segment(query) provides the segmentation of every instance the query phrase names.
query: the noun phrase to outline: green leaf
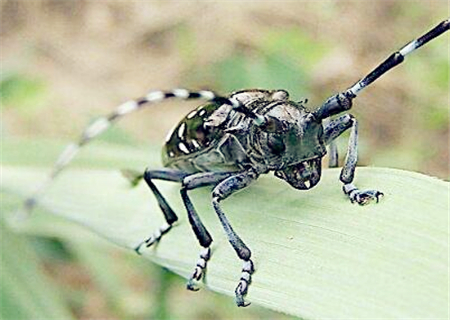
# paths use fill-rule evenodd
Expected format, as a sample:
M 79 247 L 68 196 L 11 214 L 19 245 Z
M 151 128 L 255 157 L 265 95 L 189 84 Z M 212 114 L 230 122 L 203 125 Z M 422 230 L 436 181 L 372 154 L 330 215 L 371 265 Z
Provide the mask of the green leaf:
M 286 28 L 288 29 L 274 30 L 267 32 L 261 42 L 261 48 L 264 52 L 277 53 L 282 55 L 290 59 L 293 66 L 297 65 L 301 65 L 302 68 L 306 68 L 308 71 L 319 62 L 329 48 L 325 43 L 321 43 L 319 39 L 311 37 L 311 36 L 297 28 Z
M 361 207 L 350 203 L 342 193 L 337 169 L 325 170 L 320 184 L 308 192 L 295 190 L 282 181 L 270 176 L 262 177 L 250 187 L 224 201 L 222 205 L 234 228 L 252 250 L 256 269 L 247 299 L 255 304 L 305 318 L 371 318 L 448 318 L 448 237 L 449 183 L 415 173 L 398 170 L 374 168 L 358 168 L 356 182 L 360 188 L 375 188 L 384 192 L 385 196 L 379 203 Z M 131 250 L 165 221 L 153 196 L 144 184 L 130 189 L 129 183 L 121 174 L 118 166 L 117 170 L 104 170 L 72 169 L 62 174 L 42 200 L 41 205 L 59 216 L 83 225 L 97 234 L 120 246 Z M 200 248 L 189 226 L 176 183 L 158 182 L 158 186 L 180 217 L 178 224 L 155 246 L 144 253 L 145 257 L 185 277 L 190 275 L 196 263 Z M 205 188 L 190 192 L 194 204 L 214 239 L 212 257 L 208 265 L 205 285 L 212 290 L 233 296 L 242 265 L 227 240 L 211 205 L 209 191 Z M 34 167 L 2 165 L 2 192 L 24 196 L 30 194 L 37 182 L 43 180 L 48 170 Z M 139 152 L 129 154 L 131 163 L 139 163 Z M 8 221 L 13 221 L 15 211 L 3 212 Z M 158 154 L 150 155 L 147 163 L 157 163 Z M 116 147 L 117 159 L 123 157 L 126 151 Z
M 32 319 L 65 319 L 69 320 L 73 318 L 70 311 L 65 305 L 56 289 L 48 279 L 39 265 L 40 263 L 34 252 L 24 237 L 12 233 L 9 229 L 5 227 L 3 221 L 0 220 L 1 241 L 0 278 L 0 318 L 5 320 Z
M 30 110 L 28 109 L 34 109 L 44 100 L 46 91 L 45 82 L 42 80 L 25 74 L 6 72 L 6 75 L 0 75 L 0 99 L 2 102 L 2 107 L 10 107 L 14 106 L 15 109 L 19 109 L 23 114 L 29 114 Z
M 247 87 L 250 82 L 254 87 L 279 89 L 283 88 L 289 92 L 297 92 L 301 87 L 302 95 L 309 91 L 308 87 L 307 74 L 301 66 L 296 65 L 292 58 L 284 55 L 280 52 L 271 50 L 273 51 L 257 58 L 245 55 L 241 52 L 233 54 L 220 61 L 219 63 L 215 64 L 211 71 L 218 80 L 219 85 L 226 91 L 235 91 L 243 87 Z M 293 97 L 297 99 L 302 97 Z

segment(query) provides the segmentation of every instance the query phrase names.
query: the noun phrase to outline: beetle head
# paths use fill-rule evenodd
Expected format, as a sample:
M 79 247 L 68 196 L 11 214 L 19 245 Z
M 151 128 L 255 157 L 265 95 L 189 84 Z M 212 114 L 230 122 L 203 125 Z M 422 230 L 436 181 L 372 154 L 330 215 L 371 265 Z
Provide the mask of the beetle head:
M 310 159 L 321 157 L 327 152 L 322 138 L 323 132 L 321 121 L 317 121 L 315 117 L 312 113 L 306 111 L 302 106 L 283 104 L 272 109 L 265 115 L 268 120 L 269 129 L 262 131 L 270 132 L 268 142 L 269 147 L 276 153 L 280 154 L 283 167 L 286 167 Z
M 285 104 L 276 107 L 269 111 L 266 116 L 270 125 L 270 118 L 276 124 L 277 128 L 268 140 L 268 144 L 271 149 L 280 156 L 281 160 L 280 165 L 280 169 L 275 171 L 276 176 L 286 181 L 295 188 L 300 189 L 308 189 L 314 186 L 319 182 L 321 173 L 321 160 L 326 151 L 322 136 L 323 132 L 321 121 L 317 121 L 314 115 L 298 105 Z
M 309 189 L 313 187 L 319 182 L 321 175 L 321 159 L 323 159 L 319 157 L 317 158 L 308 160 L 300 162 L 296 164 L 288 166 L 284 169 L 275 171 L 275 176 L 286 181 L 295 188 L 304 190 Z

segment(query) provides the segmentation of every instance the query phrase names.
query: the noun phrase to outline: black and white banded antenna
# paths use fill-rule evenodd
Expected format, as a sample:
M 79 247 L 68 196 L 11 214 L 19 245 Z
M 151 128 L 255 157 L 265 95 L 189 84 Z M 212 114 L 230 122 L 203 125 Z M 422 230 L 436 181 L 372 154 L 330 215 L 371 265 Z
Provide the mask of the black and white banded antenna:
M 368 86 L 385 73 L 396 66 L 403 62 L 405 57 L 409 54 L 413 52 L 425 44 L 439 36 L 450 29 L 450 19 L 448 19 L 443 21 L 425 34 L 418 38 L 410 42 L 403 47 L 398 51 L 394 53 L 390 56 L 365 77 L 357 82 L 346 91 L 350 93 L 355 96 L 361 91 Z
M 25 215 L 29 214 L 42 196 L 48 189 L 56 177 L 65 169 L 78 153 L 82 147 L 109 128 L 112 124 L 126 115 L 149 105 L 173 98 L 184 100 L 192 100 L 199 99 L 209 101 L 219 105 L 226 104 L 231 105 L 235 111 L 240 112 L 251 118 L 257 126 L 261 126 L 266 123 L 266 119 L 262 116 L 244 107 L 237 99 L 224 97 L 217 95 L 213 92 L 208 90 L 192 91 L 185 89 L 174 89 L 170 91 L 151 91 L 144 97 L 134 100 L 130 100 L 118 106 L 113 112 L 106 116 L 98 118 L 85 129 L 77 142 L 68 145 L 59 156 L 46 180 L 41 184 L 31 196 L 26 199 L 24 203 Z
M 363 90 L 384 74 L 404 61 L 405 57 L 430 41 L 436 38 L 450 29 L 450 18 L 443 21 L 429 31 L 418 38 L 408 43 L 399 50 L 393 53 L 384 61 L 375 68 L 368 74 L 346 90 L 342 92 L 332 96 L 326 100 L 324 104 L 315 111 L 315 114 L 318 119 L 325 119 L 332 115 L 342 112 L 351 108 L 353 99 Z

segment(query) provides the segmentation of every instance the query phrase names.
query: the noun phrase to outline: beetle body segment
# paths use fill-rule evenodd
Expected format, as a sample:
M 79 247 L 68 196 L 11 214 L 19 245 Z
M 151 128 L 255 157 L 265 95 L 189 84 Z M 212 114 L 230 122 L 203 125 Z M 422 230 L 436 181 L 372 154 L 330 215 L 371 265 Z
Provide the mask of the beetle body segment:
M 270 91 L 253 89 L 237 92 L 230 95 L 228 99 L 237 99 L 245 107 L 260 115 L 275 119 L 282 124 L 282 128 L 274 132 L 268 132 L 261 129 L 250 119 L 240 112 L 233 110 L 231 106 L 225 104 L 221 105 L 211 103 L 202 105 L 190 113 L 176 125 L 169 135 L 162 152 L 163 162 L 165 167 L 182 170 L 187 173 L 210 172 L 232 172 L 244 170 L 250 167 L 258 167 L 263 168 L 261 174 L 271 170 L 278 170 L 276 176 L 286 180 L 292 185 L 301 189 L 307 189 L 303 180 L 312 182 L 306 185 L 313 187 L 320 179 L 320 160 L 326 153 L 325 143 L 322 137 L 323 129 L 321 121 L 317 121 L 312 113 L 308 112 L 302 104 L 288 100 L 288 93 L 283 90 Z M 295 183 L 294 179 L 302 179 L 300 183 Z

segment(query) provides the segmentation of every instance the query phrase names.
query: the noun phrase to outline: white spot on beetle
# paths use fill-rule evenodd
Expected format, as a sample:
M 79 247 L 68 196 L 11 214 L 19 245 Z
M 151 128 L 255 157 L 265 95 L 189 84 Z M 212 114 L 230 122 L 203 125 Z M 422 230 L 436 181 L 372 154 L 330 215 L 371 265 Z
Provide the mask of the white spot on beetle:
M 211 91 L 201 90 L 203 91 L 199 91 L 199 93 L 202 97 L 203 98 L 209 100 L 211 100 L 215 98 L 215 94 Z
M 242 104 L 236 97 L 232 97 L 228 100 L 232 103 L 232 106 L 233 108 L 237 108 L 243 105 Z
M 180 126 L 178 130 L 178 136 L 179 138 L 184 140 L 184 136 L 186 125 L 187 124 L 183 122 Z
M 277 90 L 279 91 L 275 91 L 272 95 L 272 99 L 275 100 L 287 100 L 289 96 L 289 94 L 284 90 Z
M 192 140 L 192 142 L 193 146 L 197 149 L 201 147 L 200 146 L 198 142 L 196 141 L 198 140 Z
M 353 94 L 355 95 L 364 88 L 364 86 L 361 81 L 358 81 L 356 84 L 351 87 L 348 91 L 349 91 Z
M 60 168 L 66 165 L 75 155 L 78 151 L 80 147 L 79 145 L 75 144 L 69 144 L 63 152 L 59 157 L 55 165 L 56 168 Z
M 178 147 L 183 153 L 188 154 L 190 153 L 186 146 L 183 142 L 180 142 L 178 145 Z
M 185 89 L 174 89 L 172 92 L 177 98 L 186 99 L 189 97 L 189 91 Z
M 404 56 L 408 55 L 410 53 L 416 49 L 418 44 L 417 40 L 415 40 L 409 43 L 400 50 L 399 53 Z
M 202 110 L 199 112 L 199 116 L 203 116 L 206 112 L 206 110 Z
M 165 93 L 161 91 L 155 91 L 151 92 L 146 95 L 146 99 L 150 102 L 155 102 L 162 101 L 165 97 Z
M 107 129 L 111 124 L 111 122 L 106 118 L 99 118 L 90 125 L 85 131 L 83 135 L 85 139 L 91 139 Z
M 174 126 L 168 133 L 165 140 L 167 142 L 169 142 L 176 128 L 176 126 Z
M 138 108 L 138 105 L 136 101 L 131 100 L 122 104 L 117 107 L 116 112 L 119 115 L 123 115 L 129 113 Z
M 197 112 L 198 111 L 194 110 L 193 111 L 189 113 L 186 117 L 187 119 L 191 119 L 196 116 Z

